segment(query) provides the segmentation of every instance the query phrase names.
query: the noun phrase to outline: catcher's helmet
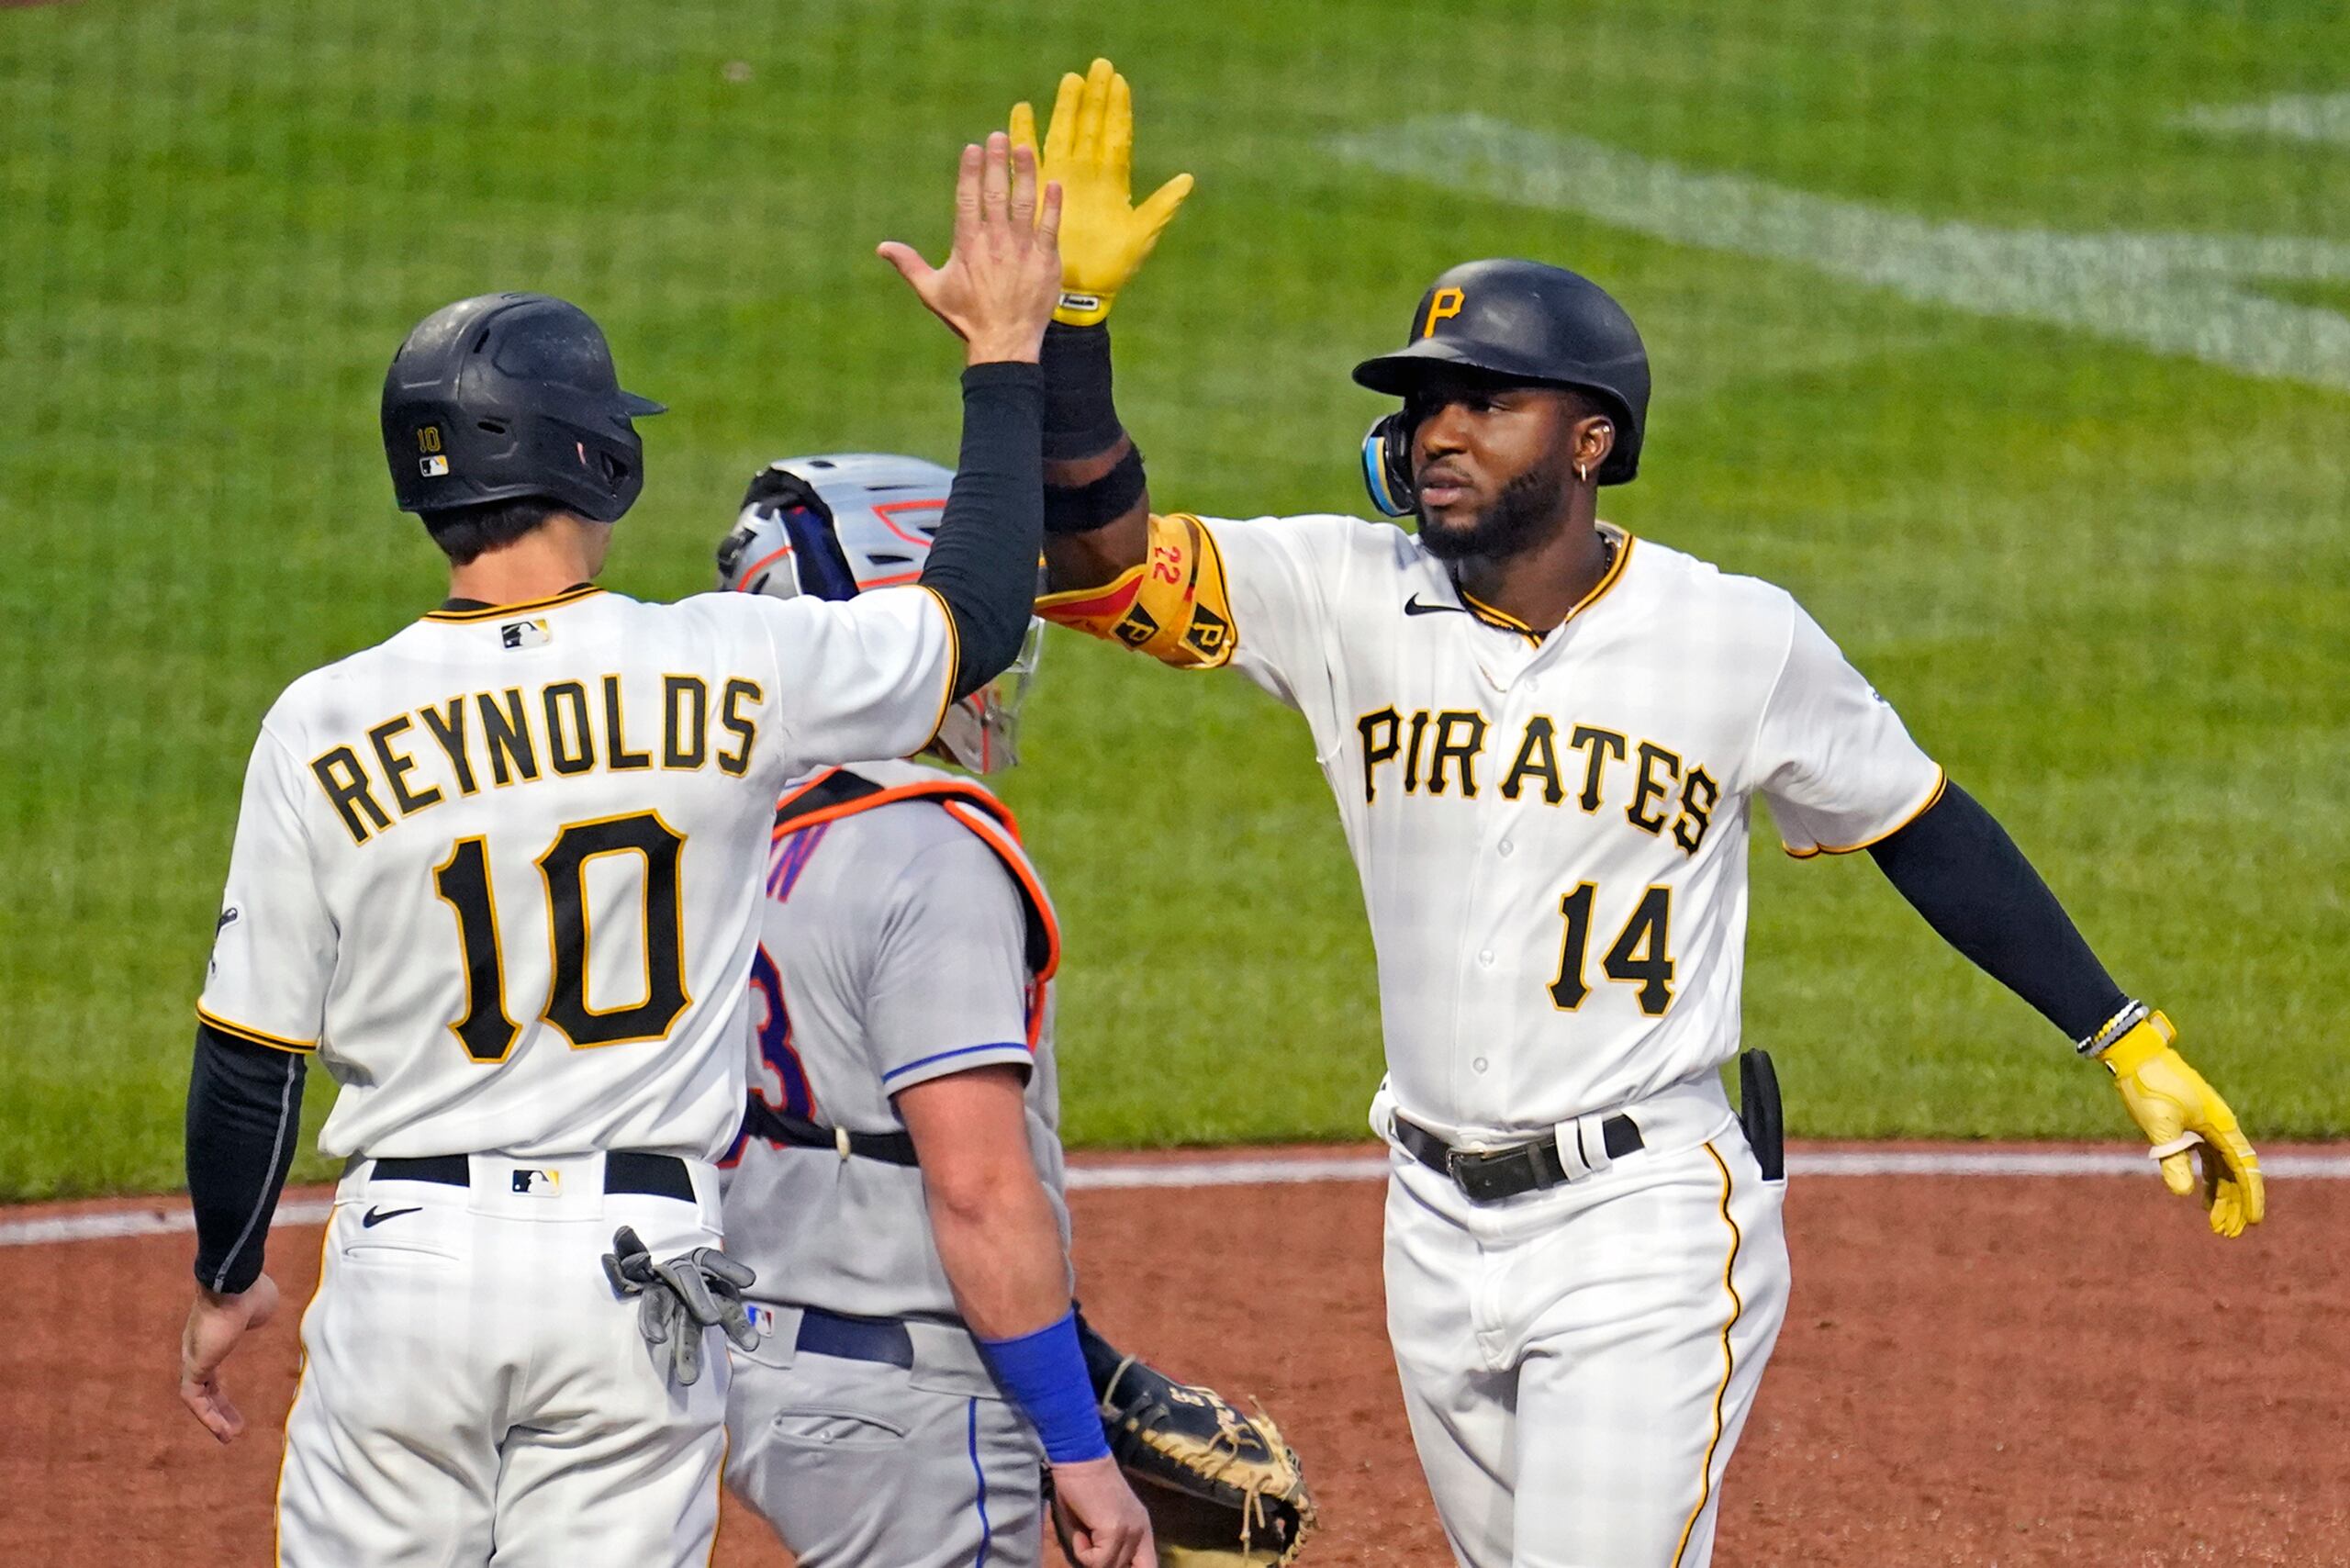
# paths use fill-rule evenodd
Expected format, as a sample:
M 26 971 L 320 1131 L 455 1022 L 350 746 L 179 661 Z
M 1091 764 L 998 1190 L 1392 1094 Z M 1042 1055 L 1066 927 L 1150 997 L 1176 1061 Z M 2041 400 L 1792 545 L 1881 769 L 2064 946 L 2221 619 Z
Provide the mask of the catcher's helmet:
M 606 338 L 587 313 L 565 301 L 535 293 L 501 293 L 464 299 L 432 313 L 408 334 L 387 371 L 381 407 L 382 431 L 398 508 L 418 513 L 522 497 L 540 497 L 595 521 L 614 522 L 627 511 L 643 488 L 643 448 L 632 419 L 664 412 L 664 406 L 620 389 Z
M 919 458 L 877 454 L 850 454 L 778 460 L 752 477 L 735 524 L 716 552 L 721 589 L 845 601 L 867 589 L 916 581 L 943 515 L 954 476 L 950 470 Z M 1018 717 L 1040 655 L 1043 622 L 1032 617 L 1019 656 L 1005 674 L 949 707 L 937 741 L 955 763 L 983 775 L 1015 766 Z
M 1503 259 L 1465 263 L 1443 273 L 1423 296 L 1413 316 L 1410 342 L 1402 350 L 1366 360 L 1354 368 L 1354 380 L 1373 390 L 1405 398 L 1427 380 L 1449 370 L 1471 369 L 1510 383 L 1571 387 L 1595 397 L 1617 422 L 1617 440 L 1595 475 L 1599 485 L 1627 483 L 1636 476 L 1651 389 L 1646 351 L 1628 313 L 1601 286 L 1572 271 L 1532 262 Z M 1415 504 L 1409 461 L 1411 422 L 1397 413 L 1375 423 L 1363 446 L 1365 478 L 1375 505 L 1391 516 L 1406 515 Z

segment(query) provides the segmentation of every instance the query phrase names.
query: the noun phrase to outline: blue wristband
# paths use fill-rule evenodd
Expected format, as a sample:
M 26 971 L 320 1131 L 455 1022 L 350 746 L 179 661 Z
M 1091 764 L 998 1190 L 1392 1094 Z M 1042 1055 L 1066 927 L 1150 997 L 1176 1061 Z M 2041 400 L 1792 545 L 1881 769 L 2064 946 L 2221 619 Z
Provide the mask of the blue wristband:
M 1107 1457 L 1110 1451 L 1080 1345 L 1074 1308 L 1060 1319 L 1030 1334 L 1005 1339 L 976 1338 L 982 1354 L 996 1379 L 1029 1419 L 1042 1439 L 1048 1460 L 1055 1464 L 1079 1462 Z

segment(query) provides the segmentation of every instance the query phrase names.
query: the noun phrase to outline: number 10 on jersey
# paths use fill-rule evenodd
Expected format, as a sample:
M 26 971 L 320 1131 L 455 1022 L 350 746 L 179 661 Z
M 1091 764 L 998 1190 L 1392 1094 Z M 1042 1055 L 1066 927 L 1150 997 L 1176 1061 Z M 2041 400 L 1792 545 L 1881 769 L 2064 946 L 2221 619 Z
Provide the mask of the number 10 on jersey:
M 574 1049 L 662 1038 L 689 1003 L 682 978 L 682 902 L 678 870 L 684 839 L 651 812 L 565 824 L 536 862 L 545 894 L 551 968 L 547 1000 L 538 1014 L 563 1033 Z M 468 986 L 465 1013 L 450 1026 L 472 1060 L 487 1064 L 505 1060 L 520 1031 L 507 1005 L 506 977 L 485 837 L 457 839 L 448 858 L 434 869 L 435 890 L 454 912 Z M 624 854 L 643 857 L 639 884 L 645 999 L 636 1004 L 599 1010 L 587 1000 L 590 944 L 585 869 L 595 857 Z
M 1664 885 L 1650 885 L 1602 960 L 1602 972 L 1608 980 L 1637 985 L 1639 1008 L 1648 1017 L 1660 1017 L 1668 1010 L 1673 997 L 1675 965 L 1670 951 L 1671 888 Z M 1579 1008 L 1593 989 L 1584 979 L 1595 884 L 1585 880 L 1563 896 L 1559 908 L 1565 926 L 1558 974 L 1547 989 L 1557 1010 L 1572 1012 Z

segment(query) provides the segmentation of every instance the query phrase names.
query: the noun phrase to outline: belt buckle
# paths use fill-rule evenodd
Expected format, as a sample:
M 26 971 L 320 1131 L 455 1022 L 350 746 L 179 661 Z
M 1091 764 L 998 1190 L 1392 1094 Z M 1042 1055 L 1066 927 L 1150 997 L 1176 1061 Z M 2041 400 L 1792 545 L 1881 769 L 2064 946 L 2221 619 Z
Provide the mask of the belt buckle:
M 1445 1159 L 1448 1175 L 1460 1191 L 1473 1202 L 1489 1204 L 1506 1194 L 1498 1191 L 1498 1180 L 1494 1174 L 1508 1151 L 1454 1148 L 1447 1148 Z

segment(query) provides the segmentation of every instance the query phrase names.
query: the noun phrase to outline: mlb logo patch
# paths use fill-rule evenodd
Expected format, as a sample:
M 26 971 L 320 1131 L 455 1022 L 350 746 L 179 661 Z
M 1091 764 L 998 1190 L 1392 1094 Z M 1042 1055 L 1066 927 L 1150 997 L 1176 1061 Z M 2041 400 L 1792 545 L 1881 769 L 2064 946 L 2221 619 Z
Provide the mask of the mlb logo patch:
M 541 618 L 503 623 L 500 628 L 502 647 L 509 650 L 528 648 L 544 645 L 551 641 L 551 631 L 546 620 Z
M 446 476 L 449 472 L 449 463 L 445 456 L 434 455 L 420 459 L 420 466 L 422 476 L 428 477 Z
M 552 1197 L 559 1196 L 561 1189 L 561 1171 L 553 1170 L 542 1169 L 515 1170 L 511 1174 L 511 1190 L 515 1194 Z
M 754 1303 L 745 1303 L 745 1311 L 749 1321 L 756 1335 L 763 1340 L 773 1337 L 775 1326 L 775 1316 L 771 1308 Z

